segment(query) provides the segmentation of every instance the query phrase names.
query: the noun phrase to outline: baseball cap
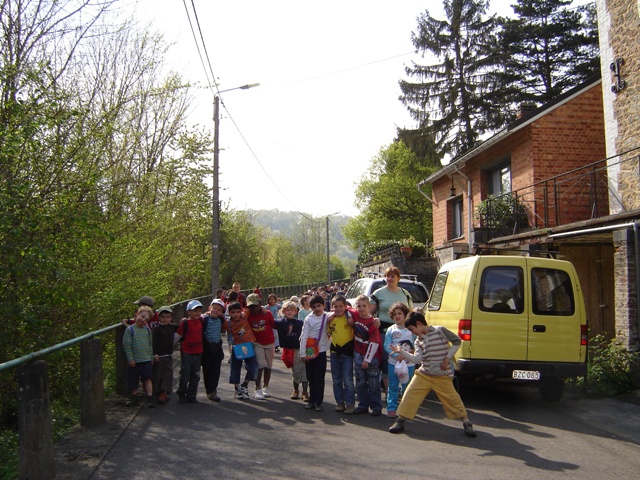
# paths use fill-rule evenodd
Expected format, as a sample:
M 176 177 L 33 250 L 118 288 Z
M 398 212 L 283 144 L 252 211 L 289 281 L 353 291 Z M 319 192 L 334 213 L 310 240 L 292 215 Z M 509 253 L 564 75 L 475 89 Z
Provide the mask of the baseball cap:
M 201 308 L 203 307 L 200 301 L 196 300 L 191 300 L 187 305 L 186 310 L 188 311 L 193 310 L 199 307 Z
M 158 309 L 157 313 L 160 314 L 164 312 L 173 313 L 173 309 L 169 306 L 163 306 Z
M 246 304 L 247 306 L 256 305 L 261 305 L 260 298 L 257 294 L 251 294 L 247 296 L 246 300 Z
M 218 305 L 224 309 L 225 307 L 225 305 L 223 301 L 217 298 L 213 300 L 210 305 Z

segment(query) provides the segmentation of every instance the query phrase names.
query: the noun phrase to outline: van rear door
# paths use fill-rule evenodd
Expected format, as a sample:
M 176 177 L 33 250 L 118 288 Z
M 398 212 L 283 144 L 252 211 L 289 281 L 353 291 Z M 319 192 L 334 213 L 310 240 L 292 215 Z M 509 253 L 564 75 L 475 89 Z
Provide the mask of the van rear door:
M 471 331 L 470 357 L 474 359 L 519 360 L 527 360 L 528 326 L 529 319 L 525 305 L 526 258 L 491 256 L 480 257 L 477 277 L 479 284 L 473 299 L 473 311 Z
M 581 310 L 577 302 L 578 298 L 577 285 L 573 269 L 569 264 L 565 265 L 561 262 L 548 263 L 535 258 L 528 258 L 529 272 L 531 313 L 529 320 L 529 346 L 527 359 L 530 361 L 581 362 L 581 347 L 580 343 L 581 329 Z

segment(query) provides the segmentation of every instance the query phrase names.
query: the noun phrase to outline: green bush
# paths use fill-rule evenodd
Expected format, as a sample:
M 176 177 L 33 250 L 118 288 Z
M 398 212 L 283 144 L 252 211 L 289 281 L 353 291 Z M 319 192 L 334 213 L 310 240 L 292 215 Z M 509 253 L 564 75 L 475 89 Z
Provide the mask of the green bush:
M 630 351 L 621 345 L 614 339 L 609 341 L 602 335 L 598 335 L 589 341 L 589 348 L 588 371 L 586 377 L 580 377 L 576 378 L 576 384 L 581 387 L 584 393 L 588 395 L 615 395 L 633 390 L 638 387 L 638 383 L 634 376 L 633 372 L 638 360 L 638 353 Z

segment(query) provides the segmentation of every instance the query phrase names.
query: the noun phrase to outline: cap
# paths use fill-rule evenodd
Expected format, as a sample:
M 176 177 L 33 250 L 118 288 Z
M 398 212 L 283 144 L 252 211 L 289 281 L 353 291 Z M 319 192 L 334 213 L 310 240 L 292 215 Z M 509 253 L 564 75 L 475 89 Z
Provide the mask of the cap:
M 260 298 L 257 294 L 251 294 L 247 296 L 246 300 L 246 304 L 247 306 L 256 305 L 261 305 Z
M 217 298 L 213 300 L 210 305 L 218 305 L 222 308 L 223 308 L 224 310 L 225 306 L 224 302 L 220 299 L 217 299 Z
M 142 296 L 141 298 L 134 302 L 133 303 L 137 305 L 147 305 L 153 307 L 154 305 L 154 300 L 152 297 L 148 296 Z
M 196 300 L 191 300 L 187 305 L 186 310 L 188 311 L 193 310 L 199 307 L 201 308 L 203 307 L 200 301 Z
M 163 306 L 158 309 L 157 313 L 160 314 L 164 312 L 173 313 L 173 309 L 169 306 Z

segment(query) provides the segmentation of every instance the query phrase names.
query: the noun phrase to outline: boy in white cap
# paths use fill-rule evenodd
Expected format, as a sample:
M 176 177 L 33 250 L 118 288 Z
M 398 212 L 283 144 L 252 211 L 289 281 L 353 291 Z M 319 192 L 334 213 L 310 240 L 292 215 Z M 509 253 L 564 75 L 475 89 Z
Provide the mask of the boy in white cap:
M 203 345 L 202 366 L 203 378 L 207 397 L 212 401 L 218 402 L 221 398 L 216 394 L 220 376 L 221 364 L 224 357 L 223 345 L 221 335 L 223 331 L 228 332 L 228 327 L 224 315 L 225 307 L 224 302 L 220 299 L 214 298 L 209 307 L 209 312 L 204 316 L 203 323 Z
M 182 319 L 175 335 L 176 340 L 181 337 L 181 362 L 179 386 L 177 391 L 180 403 L 198 403 L 197 397 L 197 390 L 200 377 L 200 372 L 203 349 L 203 320 L 202 315 L 203 305 L 197 300 L 192 300 L 188 302 L 186 309 L 188 317 Z

